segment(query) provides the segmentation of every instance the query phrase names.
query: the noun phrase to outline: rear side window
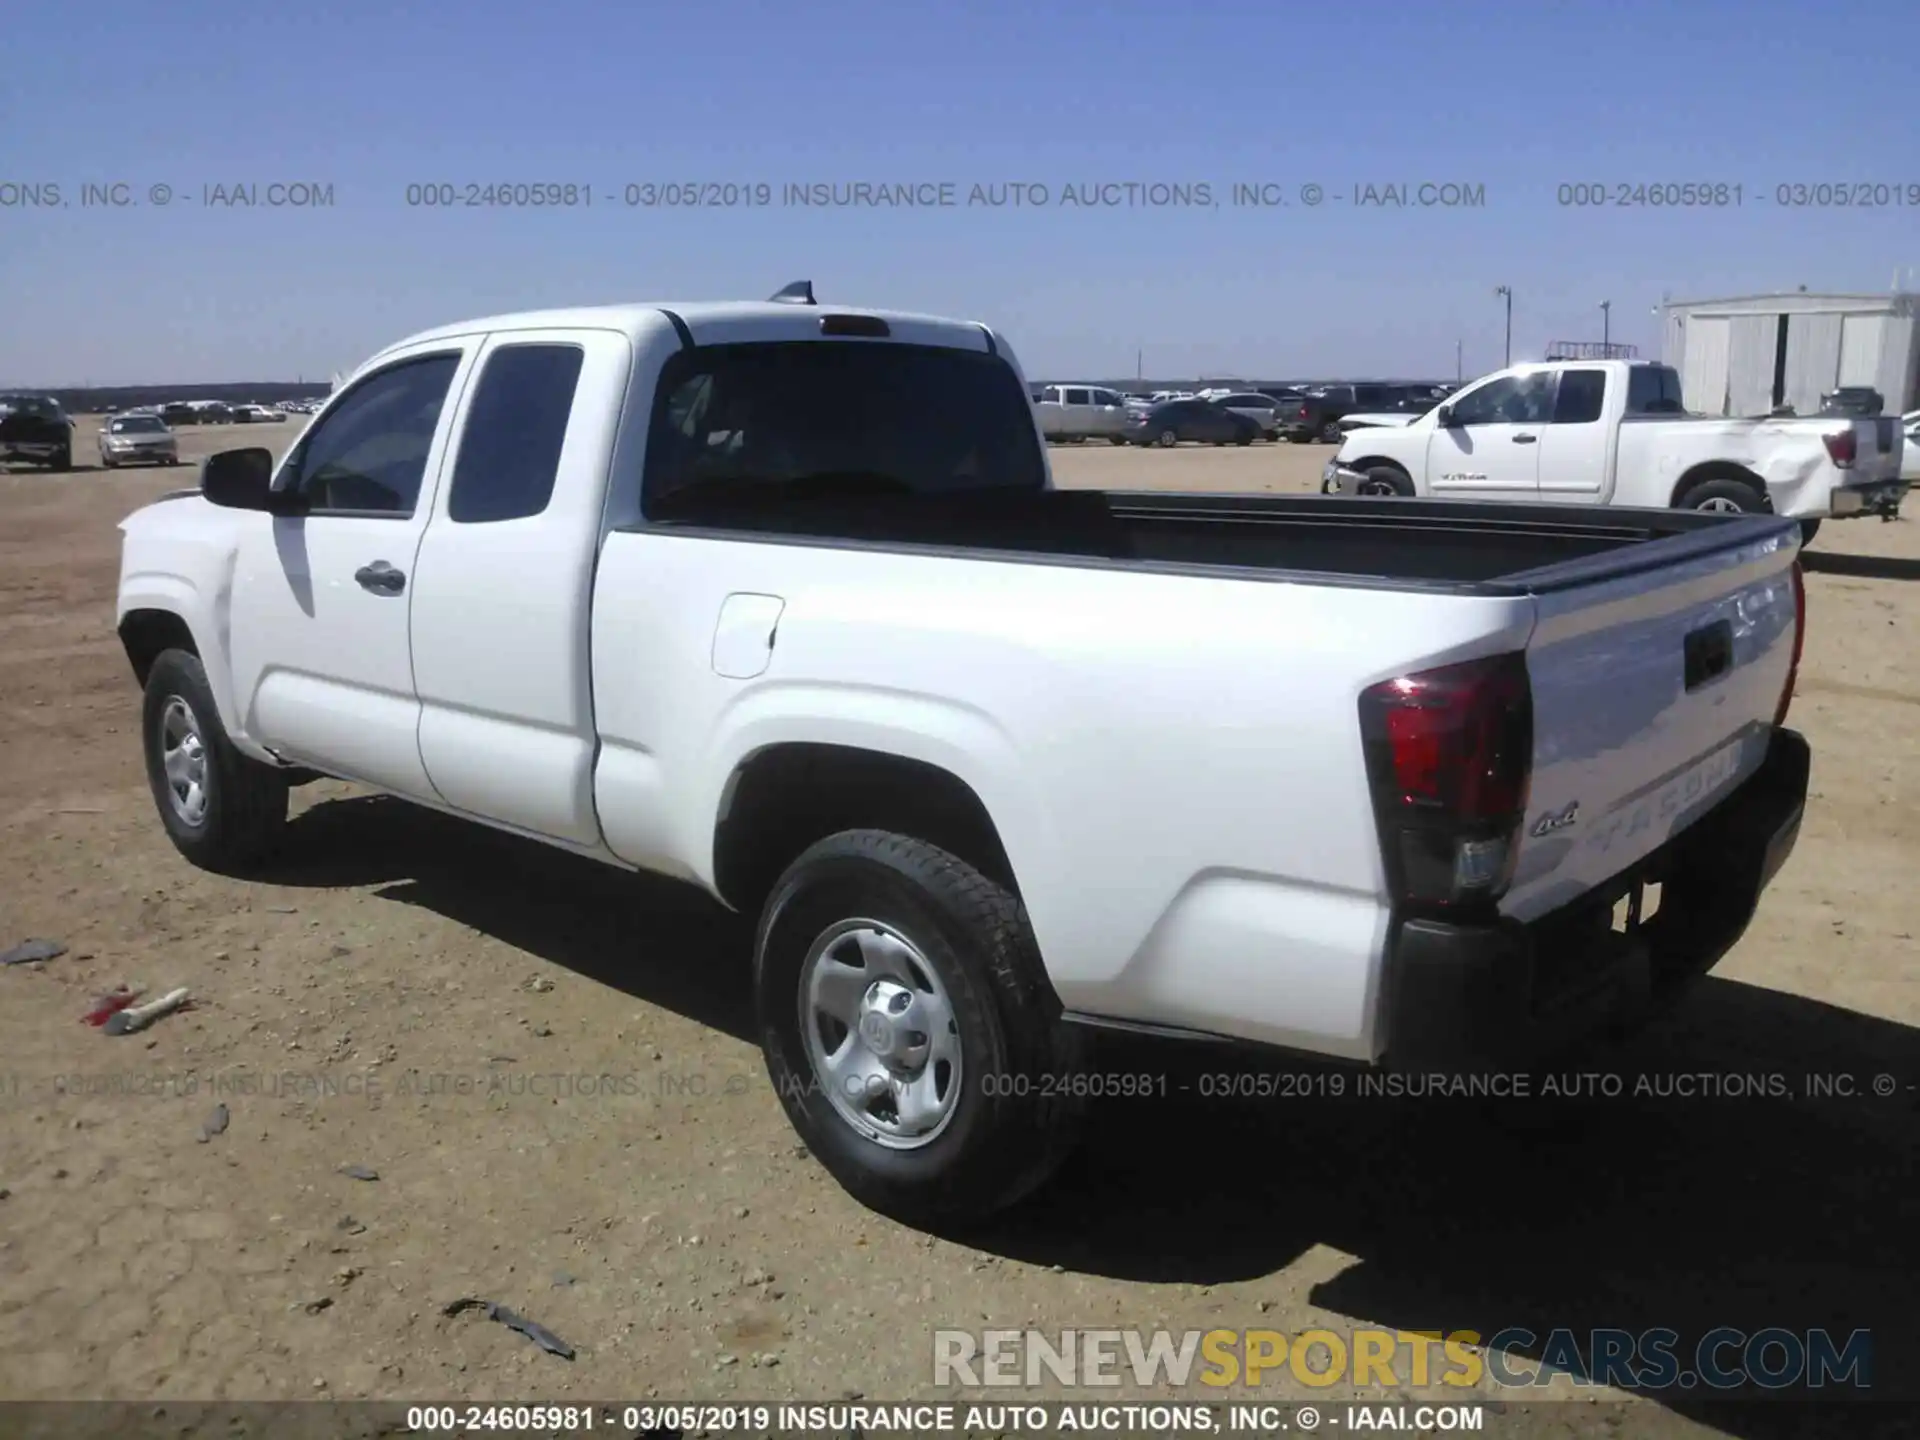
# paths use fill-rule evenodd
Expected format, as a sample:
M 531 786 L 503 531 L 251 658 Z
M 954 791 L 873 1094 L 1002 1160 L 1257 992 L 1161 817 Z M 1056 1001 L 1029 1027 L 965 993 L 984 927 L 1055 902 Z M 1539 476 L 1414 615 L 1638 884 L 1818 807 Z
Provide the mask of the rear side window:
M 1626 412 L 1635 415 L 1684 413 L 1679 376 L 1670 366 L 1637 365 L 1630 367 Z
M 1552 420 L 1556 424 L 1583 424 L 1597 422 L 1601 417 L 1605 392 L 1605 372 L 1597 370 L 1569 370 L 1561 372 Z
M 942 495 L 988 490 L 1037 492 L 1045 487 L 1045 463 L 1024 387 L 1005 359 L 979 351 L 889 342 L 823 340 L 704 346 L 676 353 L 664 367 L 649 430 L 642 500 L 649 516 L 688 514 L 710 500 L 728 503 L 853 496 Z
M 449 497 L 449 519 L 461 523 L 485 523 L 532 517 L 544 511 L 550 500 L 584 357 L 579 346 L 563 344 L 527 344 L 500 347 L 485 361 L 465 423 Z

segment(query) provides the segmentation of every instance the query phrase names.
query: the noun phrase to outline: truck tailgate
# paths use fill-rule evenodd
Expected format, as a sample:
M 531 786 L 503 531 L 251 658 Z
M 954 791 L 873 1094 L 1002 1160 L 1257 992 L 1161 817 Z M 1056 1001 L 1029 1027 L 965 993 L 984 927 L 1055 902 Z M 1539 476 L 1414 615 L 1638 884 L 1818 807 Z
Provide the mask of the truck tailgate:
M 1531 790 L 1502 912 L 1521 921 L 1544 916 L 1630 869 L 1719 803 L 1762 764 L 1788 679 L 1800 626 L 1795 535 L 1779 532 L 1668 566 L 1535 594 L 1537 622 L 1526 653 L 1535 720 Z

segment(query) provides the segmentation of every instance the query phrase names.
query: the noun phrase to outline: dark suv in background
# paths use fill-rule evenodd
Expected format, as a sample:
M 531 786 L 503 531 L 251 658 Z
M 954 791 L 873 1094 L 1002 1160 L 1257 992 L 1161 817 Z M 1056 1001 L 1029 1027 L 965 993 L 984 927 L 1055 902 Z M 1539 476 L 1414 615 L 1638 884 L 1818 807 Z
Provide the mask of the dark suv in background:
M 74 425 L 57 400 L 47 396 L 0 394 L 0 464 L 17 461 L 37 464 L 58 471 L 71 470 Z
M 1280 433 L 1297 444 L 1315 440 L 1337 444 L 1343 436 L 1337 422 L 1350 413 L 1423 413 L 1444 398 L 1444 388 L 1434 384 L 1388 383 L 1342 383 L 1309 388 L 1291 409 L 1282 409 Z

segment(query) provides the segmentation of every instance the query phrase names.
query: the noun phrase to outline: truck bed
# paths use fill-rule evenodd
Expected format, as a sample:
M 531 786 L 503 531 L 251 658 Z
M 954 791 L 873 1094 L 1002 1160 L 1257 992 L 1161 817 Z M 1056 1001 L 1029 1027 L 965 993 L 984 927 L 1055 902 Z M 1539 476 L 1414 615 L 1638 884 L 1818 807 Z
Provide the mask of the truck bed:
M 951 497 L 891 496 L 715 505 L 651 522 L 643 528 L 862 546 L 930 546 L 945 552 L 996 554 L 1174 570 L 1196 569 L 1347 585 L 1503 595 L 1544 593 L 1682 562 L 1737 542 L 1727 516 L 1688 511 L 1557 505 L 1488 506 L 1436 500 L 1066 490 L 1002 494 L 984 490 Z M 1771 527 L 1787 532 L 1791 524 L 1750 517 L 1734 527 L 1739 541 L 1751 542 Z

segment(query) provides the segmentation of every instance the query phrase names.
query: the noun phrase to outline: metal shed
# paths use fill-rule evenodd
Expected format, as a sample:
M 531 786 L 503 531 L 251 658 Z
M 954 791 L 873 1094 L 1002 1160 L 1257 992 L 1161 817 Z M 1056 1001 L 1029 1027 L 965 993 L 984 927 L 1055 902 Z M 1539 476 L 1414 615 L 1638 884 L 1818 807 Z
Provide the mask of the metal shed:
M 1842 386 L 1870 385 L 1884 396 L 1887 414 L 1900 414 L 1920 404 L 1920 295 L 1908 292 L 1862 295 L 1793 293 L 1668 302 L 1662 314 L 1663 359 L 1681 373 L 1684 402 L 1689 410 L 1714 416 L 1759 416 L 1782 404 L 1801 414 L 1816 413 L 1822 395 Z

